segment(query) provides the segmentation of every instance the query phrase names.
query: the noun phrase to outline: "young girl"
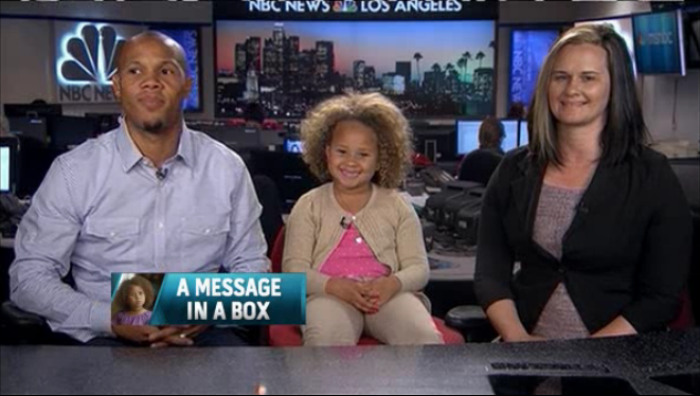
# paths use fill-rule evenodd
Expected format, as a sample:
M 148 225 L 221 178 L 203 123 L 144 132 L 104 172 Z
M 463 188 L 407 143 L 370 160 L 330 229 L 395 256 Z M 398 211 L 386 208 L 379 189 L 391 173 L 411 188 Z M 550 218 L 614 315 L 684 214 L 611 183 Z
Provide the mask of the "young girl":
M 323 102 L 314 109 L 303 123 L 301 133 L 304 144 L 304 160 L 319 179 L 327 183 L 300 198 L 288 219 L 284 252 L 283 268 L 285 272 L 302 272 L 307 274 L 307 324 L 303 329 L 305 346 L 356 345 L 363 332 L 384 343 L 393 345 L 442 344 L 443 340 L 430 315 L 427 298 L 418 292 L 428 283 L 429 269 L 420 222 L 415 212 L 396 192 L 409 164 L 412 142 L 407 120 L 392 102 L 380 94 L 340 96 Z
M 152 305 L 154 301 L 154 291 L 150 281 L 141 276 L 136 276 L 124 282 L 123 282 L 116 294 L 113 307 L 118 312 L 113 316 L 112 325 L 134 325 L 139 326 L 148 325 L 153 313 L 147 309 L 152 309 Z

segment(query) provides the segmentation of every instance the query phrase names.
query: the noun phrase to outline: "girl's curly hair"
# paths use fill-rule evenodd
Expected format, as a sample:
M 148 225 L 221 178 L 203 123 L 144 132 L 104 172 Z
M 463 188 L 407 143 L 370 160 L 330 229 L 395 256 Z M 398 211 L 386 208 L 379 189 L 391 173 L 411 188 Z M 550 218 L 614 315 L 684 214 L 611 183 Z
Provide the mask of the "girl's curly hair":
M 373 181 L 381 187 L 392 189 L 400 186 L 411 164 L 411 156 L 413 152 L 413 136 L 408 122 L 398 107 L 389 98 L 377 93 L 370 94 L 351 94 L 334 97 L 323 102 L 310 111 L 301 126 L 301 137 L 304 144 L 303 158 L 314 175 L 323 183 L 332 180 L 328 170 L 325 149 L 331 142 L 333 129 L 340 121 L 355 120 L 369 127 L 376 133 L 378 142 L 378 170 Z
M 155 297 L 154 289 L 150 281 L 139 275 L 137 275 L 132 278 L 122 283 L 116 293 L 112 306 L 112 315 L 125 310 L 129 310 L 128 297 L 129 291 L 131 287 L 136 286 L 140 287 L 144 291 L 145 299 L 144 308 L 148 310 L 152 310 Z

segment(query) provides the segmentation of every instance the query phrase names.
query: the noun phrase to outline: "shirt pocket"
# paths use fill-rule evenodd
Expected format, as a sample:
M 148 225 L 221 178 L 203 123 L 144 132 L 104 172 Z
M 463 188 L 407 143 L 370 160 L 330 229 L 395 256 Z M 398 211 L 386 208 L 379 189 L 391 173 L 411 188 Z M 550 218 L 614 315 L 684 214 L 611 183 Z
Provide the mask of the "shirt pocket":
M 100 261 L 114 263 L 134 260 L 137 256 L 138 245 L 141 232 L 140 228 L 141 222 L 139 218 L 100 218 L 96 219 L 88 219 L 86 222 L 84 241 L 90 246 L 91 253 L 100 258 Z
M 192 266 L 200 268 L 210 267 L 214 265 L 219 266 L 222 264 L 227 242 L 228 233 L 230 232 L 230 213 L 216 215 L 201 215 L 186 217 L 182 219 L 181 235 L 179 247 L 180 252 L 179 256 L 183 264 L 186 262 L 188 266 Z

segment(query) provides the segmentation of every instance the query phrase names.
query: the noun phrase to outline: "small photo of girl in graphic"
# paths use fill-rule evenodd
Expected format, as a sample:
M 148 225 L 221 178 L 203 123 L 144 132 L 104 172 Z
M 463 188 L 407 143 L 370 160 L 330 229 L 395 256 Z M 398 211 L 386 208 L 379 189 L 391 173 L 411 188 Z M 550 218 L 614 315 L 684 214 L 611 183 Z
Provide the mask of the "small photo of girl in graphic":
M 139 275 L 137 275 L 132 278 L 123 282 L 116 293 L 112 306 L 113 315 L 112 320 L 112 325 L 132 325 L 139 326 L 148 325 L 152 315 L 152 311 L 154 300 L 154 290 L 150 281 Z

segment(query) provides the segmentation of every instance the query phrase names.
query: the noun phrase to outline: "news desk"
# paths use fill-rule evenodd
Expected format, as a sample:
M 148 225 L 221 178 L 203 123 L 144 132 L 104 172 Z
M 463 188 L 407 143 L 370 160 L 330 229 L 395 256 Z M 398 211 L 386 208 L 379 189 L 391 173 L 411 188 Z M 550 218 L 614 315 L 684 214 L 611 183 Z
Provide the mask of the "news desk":
M 671 394 L 698 393 L 700 378 L 700 328 L 686 333 L 663 333 L 629 338 L 521 344 L 474 344 L 455 347 L 362 347 L 340 348 L 291 348 L 287 349 L 257 348 L 177 349 L 155 350 L 132 348 L 72 347 L 35 346 L 0 347 L 1 374 L 0 394 L 33 394 L 42 393 L 71 394 L 181 394 L 202 393 L 253 394 L 258 384 L 265 385 L 268 394 L 317 394 L 321 393 L 364 394 L 386 393 L 395 394 L 495 394 L 522 389 L 529 377 L 563 377 L 567 381 L 583 380 L 583 384 L 608 394 Z

